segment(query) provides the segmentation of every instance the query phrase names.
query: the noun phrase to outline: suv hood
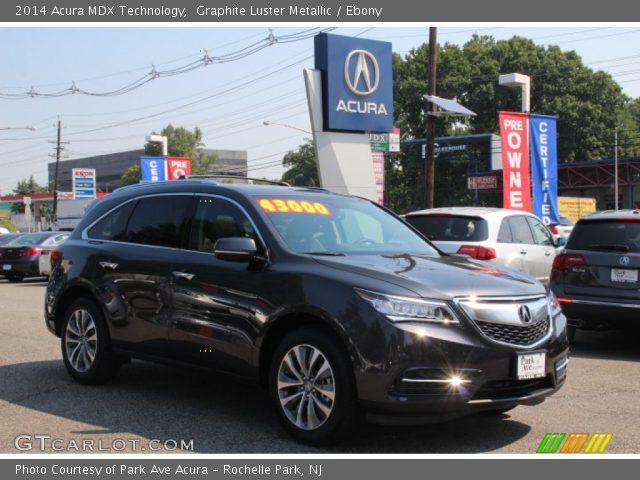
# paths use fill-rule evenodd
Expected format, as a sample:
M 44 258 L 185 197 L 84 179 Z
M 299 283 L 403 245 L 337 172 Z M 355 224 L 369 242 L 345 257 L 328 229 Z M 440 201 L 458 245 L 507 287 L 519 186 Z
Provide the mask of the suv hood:
M 331 258 L 314 258 L 318 262 L 326 266 L 358 274 L 397 285 L 410 290 L 422 297 L 444 299 L 471 295 L 482 296 L 497 296 L 545 294 L 546 290 L 543 285 L 525 274 L 486 262 L 477 261 L 465 256 L 448 255 L 437 257 L 420 256 L 405 254 L 390 254 L 388 255 L 355 255 Z

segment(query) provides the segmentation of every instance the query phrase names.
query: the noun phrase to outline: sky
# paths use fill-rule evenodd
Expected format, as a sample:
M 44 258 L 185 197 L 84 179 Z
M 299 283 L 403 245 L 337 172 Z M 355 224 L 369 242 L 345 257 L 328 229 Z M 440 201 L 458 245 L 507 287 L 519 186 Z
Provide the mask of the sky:
M 77 94 L 54 98 L 0 99 L 0 194 L 9 194 L 19 181 L 33 175 L 40 184 L 47 182 L 47 163 L 52 160 L 58 117 L 63 126 L 64 157 L 69 159 L 142 148 L 146 136 L 170 123 L 192 129 L 197 126 L 203 131 L 205 148 L 247 150 L 251 176 L 281 178 L 281 158 L 311 136 L 303 131 L 310 130 L 302 70 L 313 67 L 313 35 L 320 30 L 309 26 L 273 28 L 252 26 L 243 27 L 0 27 L 0 94 L 29 92 L 32 87 L 39 93 L 54 93 L 74 85 L 79 89 L 94 93 L 111 92 L 131 83 L 151 72 L 175 69 L 208 57 L 228 56 L 225 63 L 214 63 L 179 75 L 157 78 L 130 92 L 115 96 L 100 97 Z M 475 33 L 505 39 L 517 35 L 531 38 L 540 44 L 555 44 L 566 50 L 575 50 L 589 67 L 609 72 L 631 98 L 640 96 L 640 28 L 599 26 L 575 27 L 512 27 L 483 25 L 476 27 L 463 26 L 438 28 L 438 41 L 463 45 Z M 394 52 L 404 54 L 428 40 L 427 27 L 339 26 L 332 33 L 390 41 Z M 252 54 L 244 55 L 271 35 L 278 41 Z M 35 131 L 13 129 L 27 126 L 35 127 Z

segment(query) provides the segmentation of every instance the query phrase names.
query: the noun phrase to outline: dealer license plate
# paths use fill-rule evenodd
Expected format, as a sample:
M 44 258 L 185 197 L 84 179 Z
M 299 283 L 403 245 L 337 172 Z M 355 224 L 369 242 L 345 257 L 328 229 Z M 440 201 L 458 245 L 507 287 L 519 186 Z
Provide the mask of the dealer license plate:
M 638 270 L 622 269 L 617 269 L 615 268 L 611 270 L 611 281 L 613 282 L 630 283 L 634 283 L 638 281 Z
M 7 271 L 12 269 L 12 265 L 10 264 L 7 264 L 3 265 L 3 270 L 6 271 Z
M 535 353 L 519 354 L 517 356 L 517 376 L 518 380 L 523 380 L 527 379 L 540 378 L 546 376 L 545 366 L 546 354 L 542 352 Z

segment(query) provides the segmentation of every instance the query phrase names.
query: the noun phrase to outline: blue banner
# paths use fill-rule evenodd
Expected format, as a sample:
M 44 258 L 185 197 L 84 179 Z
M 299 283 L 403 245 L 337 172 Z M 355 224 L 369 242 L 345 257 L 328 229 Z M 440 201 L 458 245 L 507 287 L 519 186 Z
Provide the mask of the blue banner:
M 324 124 L 324 130 L 370 132 L 391 132 L 394 125 L 392 65 L 392 43 L 366 39 L 322 33 L 315 36 L 315 68 L 321 71 L 322 81 Z
M 154 182 L 166 180 L 165 157 L 160 156 L 160 157 L 143 156 L 140 157 L 141 167 L 141 181 L 146 182 Z
M 557 118 L 553 116 L 530 114 L 530 156 L 532 177 L 533 211 L 547 226 L 559 223 L 557 184 L 558 175 L 557 160 L 557 137 L 556 128 Z

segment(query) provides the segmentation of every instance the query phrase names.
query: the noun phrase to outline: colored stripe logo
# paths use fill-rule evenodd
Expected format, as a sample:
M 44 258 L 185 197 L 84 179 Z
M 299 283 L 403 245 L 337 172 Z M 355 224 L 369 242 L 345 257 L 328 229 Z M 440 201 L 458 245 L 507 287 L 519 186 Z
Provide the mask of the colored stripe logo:
M 596 433 L 592 434 L 586 433 L 546 433 L 536 451 L 536 453 L 545 454 L 553 454 L 557 453 L 568 454 L 586 453 L 597 454 L 603 453 L 614 435 L 610 433 Z

